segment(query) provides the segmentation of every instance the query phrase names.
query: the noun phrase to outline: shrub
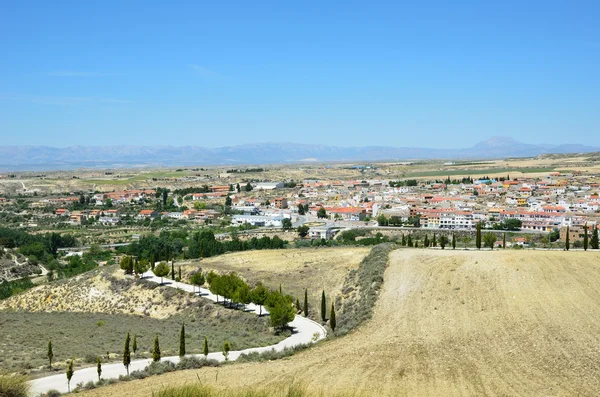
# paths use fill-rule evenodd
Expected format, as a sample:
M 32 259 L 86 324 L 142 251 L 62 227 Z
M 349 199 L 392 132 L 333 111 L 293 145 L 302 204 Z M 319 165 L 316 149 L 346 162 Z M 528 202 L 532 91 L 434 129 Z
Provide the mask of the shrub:
M 26 377 L 18 375 L 0 375 L 0 396 L 7 397 L 28 397 L 29 387 Z
M 393 248 L 393 244 L 381 244 L 374 247 L 369 254 L 361 262 L 357 271 L 350 272 L 347 276 L 342 290 L 354 291 L 342 299 L 339 297 L 335 300 L 339 315 L 337 321 L 337 335 L 343 335 L 355 328 L 363 322 L 371 318 L 374 306 L 376 302 L 379 292 L 384 280 L 384 273 L 387 267 L 388 259 L 389 254 Z

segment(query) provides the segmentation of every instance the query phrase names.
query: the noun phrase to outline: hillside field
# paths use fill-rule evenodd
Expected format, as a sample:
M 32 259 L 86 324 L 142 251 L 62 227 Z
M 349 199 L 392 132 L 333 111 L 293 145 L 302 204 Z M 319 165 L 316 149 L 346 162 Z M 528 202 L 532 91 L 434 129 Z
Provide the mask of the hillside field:
M 165 387 L 201 382 L 227 388 L 244 386 L 276 384 L 293 380 L 324 392 L 354 391 L 359 396 L 595 396 L 600 388 L 600 256 L 598 252 L 499 251 L 489 252 L 422 250 L 397 250 L 392 253 L 383 288 L 372 320 L 347 336 L 327 341 L 288 359 L 172 373 L 139 381 L 133 381 L 85 392 L 84 396 L 149 396 Z

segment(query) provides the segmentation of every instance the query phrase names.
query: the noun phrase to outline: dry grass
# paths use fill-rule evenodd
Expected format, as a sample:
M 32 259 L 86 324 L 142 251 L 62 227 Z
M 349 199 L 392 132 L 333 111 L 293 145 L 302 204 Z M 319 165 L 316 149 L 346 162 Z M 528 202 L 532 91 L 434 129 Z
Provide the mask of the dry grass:
M 336 296 L 340 294 L 345 277 L 350 270 L 358 268 L 359 263 L 369 252 L 371 248 L 357 247 L 341 247 L 337 248 L 316 248 L 250 251 L 228 254 L 189 263 L 183 267 L 186 274 L 195 271 L 199 266 L 206 270 L 215 270 L 221 272 L 229 272 L 234 271 L 243 277 L 251 284 L 261 281 L 268 287 L 276 289 L 281 285 L 284 293 L 289 293 L 303 301 L 304 289 L 308 288 L 309 304 L 315 313 L 318 309 L 322 290 L 326 291 L 327 296 Z
M 166 386 L 197 382 L 197 375 L 204 384 L 217 384 L 221 387 L 242 387 L 288 382 L 293 379 L 305 383 L 310 390 L 320 390 L 325 384 L 330 392 L 354 391 L 370 396 L 517 396 L 595 396 L 600 388 L 600 302 L 600 254 L 589 252 L 545 252 L 533 251 L 471 252 L 420 250 L 400 250 L 392 253 L 373 319 L 349 335 L 323 343 L 290 358 L 272 362 L 240 364 L 219 368 L 175 373 L 86 392 L 85 396 L 148 396 Z

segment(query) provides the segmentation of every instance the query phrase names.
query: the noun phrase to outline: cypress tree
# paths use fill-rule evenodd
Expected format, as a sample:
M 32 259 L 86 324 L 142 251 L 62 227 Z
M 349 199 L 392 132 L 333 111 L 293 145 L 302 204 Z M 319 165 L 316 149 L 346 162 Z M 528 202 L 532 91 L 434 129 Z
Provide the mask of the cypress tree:
M 567 226 L 566 233 L 565 245 L 565 249 L 568 251 L 570 248 L 570 241 L 569 230 L 569 226 Z
M 226 361 L 228 361 L 228 356 L 231 349 L 231 346 L 228 340 L 226 340 L 223 345 L 223 349 L 222 353 L 225 358 Z
M 304 316 L 307 317 L 308 317 L 308 302 L 307 293 L 307 289 L 305 289 L 304 300 Z
M 583 245 L 584 251 L 587 251 L 588 247 L 588 232 L 587 223 L 584 227 L 584 238 Z
M 432 246 L 435 247 L 437 246 L 437 242 L 436 235 L 435 232 L 433 235 Z
M 477 223 L 476 232 L 476 245 L 477 249 L 481 249 L 481 241 L 482 243 L 481 234 L 481 221 Z
M 47 356 L 48 360 L 49 358 L 49 364 L 50 368 L 52 368 L 53 352 L 52 343 L 50 340 L 48 343 Z
M 425 235 L 424 241 L 423 245 L 424 243 L 424 247 L 429 247 L 429 242 L 428 235 Z
M 175 274 L 174 265 L 174 261 L 172 261 L 171 271 L 171 275 L 173 282 L 175 279 Z
M 322 291 L 321 304 L 321 315 L 322 321 L 326 322 L 326 312 L 327 308 L 326 303 L 326 298 L 324 290 Z
M 182 281 L 182 276 L 181 265 L 180 267 L 179 265 L 178 270 L 179 281 Z
M 152 352 L 152 357 L 154 362 L 159 362 L 161 359 L 161 353 L 159 343 L 158 333 L 155 338 L 154 345 Z
M 594 229 L 590 243 L 591 248 L 594 249 L 599 249 L 599 241 L 598 230 L 597 225 Z
M 66 375 L 68 382 L 68 391 L 70 394 L 70 382 L 74 373 L 74 367 L 73 369 L 74 362 L 74 358 L 72 358 L 68 365 L 67 372 L 66 370 Z
M 506 247 L 506 233 L 503 233 L 503 249 L 507 248 Z
M 132 346 L 132 350 L 134 354 L 134 356 L 137 350 L 137 334 L 134 334 Z
M 402 234 L 401 244 L 402 246 L 406 246 L 406 241 L 405 236 L 406 235 Z
M 101 359 L 99 355 L 97 358 L 97 367 L 98 381 L 102 380 L 101 379 L 102 368 Z
M 179 356 L 181 357 L 185 356 L 186 352 L 185 339 L 185 326 L 183 322 L 182 325 L 180 335 L 179 352 Z
M 126 368 L 127 374 L 128 376 L 129 374 L 129 367 L 131 362 L 130 345 L 130 336 L 129 331 L 126 336 L 124 349 L 123 356 L 123 363 Z
M 456 237 L 454 233 L 452 236 L 452 249 L 455 250 L 456 248 Z
M 302 312 L 302 307 L 298 298 L 297 297 L 296 304 L 296 311 L 298 312 Z
M 154 271 L 155 265 L 155 258 L 154 254 L 152 254 L 150 260 L 151 258 L 151 267 L 152 271 Z
M 205 335 L 204 340 L 203 353 L 206 359 L 209 353 L 208 344 L 208 342 L 206 337 Z
M 407 242 L 408 247 L 413 247 L 413 245 L 411 235 L 408 235 Z
M 330 326 L 333 332 L 335 332 L 336 325 L 335 310 L 334 304 L 333 301 L 331 305 L 330 320 Z

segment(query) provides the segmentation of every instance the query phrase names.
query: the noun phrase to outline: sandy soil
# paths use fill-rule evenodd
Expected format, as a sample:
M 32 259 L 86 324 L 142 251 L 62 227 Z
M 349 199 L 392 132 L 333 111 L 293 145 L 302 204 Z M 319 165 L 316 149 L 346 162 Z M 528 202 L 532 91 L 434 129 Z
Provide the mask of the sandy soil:
M 282 382 L 293 379 L 307 383 L 310 387 L 332 391 L 352 389 L 365 396 L 595 396 L 600 387 L 600 254 L 587 252 L 538 252 L 516 251 L 474 252 L 405 250 L 392 253 L 383 290 L 372 321 L 348 336 L 330 341 L 285 360 L 237 365 L 222 368 L 180 372 L 103 388 L 83 393 L 87 396 L 147 396 L 164 386 L 198 381 L 196 373 L 203 382 L 230 387 Z

